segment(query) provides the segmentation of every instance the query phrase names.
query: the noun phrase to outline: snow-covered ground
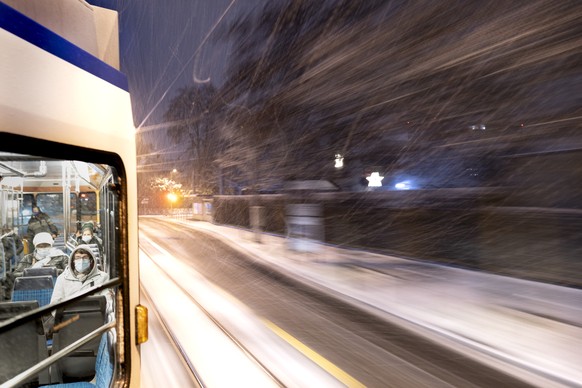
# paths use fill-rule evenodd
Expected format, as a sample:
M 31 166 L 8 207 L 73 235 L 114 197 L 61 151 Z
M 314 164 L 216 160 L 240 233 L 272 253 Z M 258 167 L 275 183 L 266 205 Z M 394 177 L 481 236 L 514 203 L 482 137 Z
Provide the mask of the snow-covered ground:
M 370 311 L 401 323 L 448 346 L 453 346 L 466 354 L 539 386 L 582 386 L 582 290 L 408 260 L 395 257 L 316 244 L 306 247 L 312 252 L 299 252 L 289 249 L 289 240 L 281 237 L 262 234 L 260 244 L 251 232 L 204 222 L 176 221 L 220 236 L 234 246 L 296 278 L 362 307 Z

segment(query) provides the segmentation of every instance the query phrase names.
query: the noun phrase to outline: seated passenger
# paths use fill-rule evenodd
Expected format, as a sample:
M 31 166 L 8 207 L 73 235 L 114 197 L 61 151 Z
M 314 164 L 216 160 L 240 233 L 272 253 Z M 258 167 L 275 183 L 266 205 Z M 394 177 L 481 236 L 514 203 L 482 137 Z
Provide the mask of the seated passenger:
M 23 242 L 17 232 L 17 229 L 12 229 L 7 225 L 2 226 L 2 234 L 1 239 L 5 254 L 5 258 L 11 269 L 19 262 L 21 257 L 24 250 Z
M 98 269 L 96 261 L 90 246 L 84 245 L 79 245 L 74 249 L 69 258 L 68 266 L 62 274 L 58 276 L 51 299 L 51 304 L 61 301 L 86 292 L 90 289 L 101 285 L 109 280 L 109 274 Z M 108 305 L 110 305 L 110 295 L 108 289 L 100 294 L 108 295 Z
M 81 233 L 77 235 L 76 241 L 76 245 L 87 244 L 94 244 L 98 247 L 100 257 L 103 258 L 103 254 L 102 241 L 95 235 L 94 230 L 94 226 L 92 222 L 84 223 L 81 229 Z
M 51 235 L 46 232 L 40 232 L 33 238 L 34 251 L 24 256 L 17 265 L 12 275 L 15 277 L 23 276 L 25 268 L 55 267 L 61 271 L 65 269 L 68 264 L 68 257 L 64 252 L 57 248 L 53 248 L 54 241 Z
M 1 238 L 2 244 L 0 248 L 4 250 L 2 251 L 4 260 L 0 264 L 1 271 L 0 272 L 0 301 L 3 300 L 11 301 L 13 282 L 12 272 L 19 261 L 20 261 L 24 247 L 22 240 L 14 230 L 6 225 L 2 226 L 2 234 Z
M 54 239 L 59 235 L 57 226 L 53 223 L 49 215 L 41 211 L 38 206 L 32 206 L 32 214 L 28 222 L 28 226 L 26 234 L 26 238 L 31 250 L 34 248 L 30 245 L 36 235 L 42 232 L 46 232 L 50 234 Z

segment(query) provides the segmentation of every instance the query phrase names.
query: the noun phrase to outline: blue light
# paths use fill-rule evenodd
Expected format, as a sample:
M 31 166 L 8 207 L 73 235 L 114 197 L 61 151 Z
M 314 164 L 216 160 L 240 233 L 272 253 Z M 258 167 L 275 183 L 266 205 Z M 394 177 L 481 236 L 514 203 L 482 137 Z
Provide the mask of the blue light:
M 412 187 L 412 185 L 410 181 L 408 180 L 404 180 L 406 181 L 402 181 L 395 184 L 395 189 L 400 190 L 410 190 Z

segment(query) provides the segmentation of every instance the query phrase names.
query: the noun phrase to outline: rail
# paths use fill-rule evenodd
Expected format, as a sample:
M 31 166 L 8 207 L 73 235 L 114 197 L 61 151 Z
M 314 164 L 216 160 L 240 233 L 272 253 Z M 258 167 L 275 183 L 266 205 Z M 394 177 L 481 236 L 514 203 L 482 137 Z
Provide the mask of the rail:
M 41 371 L 53 364 L 63 357 L 71 353 L 93 339 L 104 333 L 108 330 L 115 327 L 116 321 L 114 320 L 98 328 L 54 354 L 17 375 L 11 379 L 0 385 L 0 388 L 7 388 L 16 386 L 20 386 L 23 382 L 39 373 Z

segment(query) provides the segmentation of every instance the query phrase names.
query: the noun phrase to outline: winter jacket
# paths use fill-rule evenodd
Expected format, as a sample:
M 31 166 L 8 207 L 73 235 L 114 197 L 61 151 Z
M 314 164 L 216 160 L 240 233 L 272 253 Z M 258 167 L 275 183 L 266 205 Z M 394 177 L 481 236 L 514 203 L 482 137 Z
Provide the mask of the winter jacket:
M 72 252 L 68 260 L 68 265 L 63 273 L 58 276 L 51 299 L 51 303 L 55 303 L 86 292 L 90 289 L 97 287 L 109 280 L 109 275 L 98 269 L 96 261 L 90 247 L 86 245 L 78 245 Z M 91 265 L 91 269 L 87 275 L 83 275 L 76 272 L 74 268 L 73 260 L 75 252 L 82 249 L 88 252 L 92 261 Z M 107 291 L 101 293 L 107 295 Z
M 4 260 L 0 264 L 2 268 L 0 271 L 0 300 L 5 300 L 10 301 L 11 299 L 14 282 L 14 277 L 12 272 L 20 260 L 24 247 L 22 241 L 18 235 L 10 232 L 3 235 L 1 239 L 2 241 L 2 248 L 4 251 Z
M 58 230 L 57 226 L 53 224 L 50 218 L 46 213 L 41 212 L 37 215 L 32 215 L 28 223 L 27 234 L 29 241 L 32 241 L 35 235 L 41 232 L 46 232 L 54 236 L 58 235 Z
M 6 263 L 6 269 L 7 271 L 15 268 L 16 265 L 20 260 L 24 247 L 22 240 L 20 237 L 12 232 L 9 232 L 1 237 L 4 252 L 4 256 Z
M 69 260 L 68 256 L 64 252 L 57 248 L 51 248 L 51 250 L 47 256 L 43 259 L 40 259 L 37 255 L 36 251 L 26 255 L 19 262 L 14 270 L 13 275 L 15 277 L 23 276 L 24 270 L 31 267 L 55 267 L 62 271 L 67 267 Z

